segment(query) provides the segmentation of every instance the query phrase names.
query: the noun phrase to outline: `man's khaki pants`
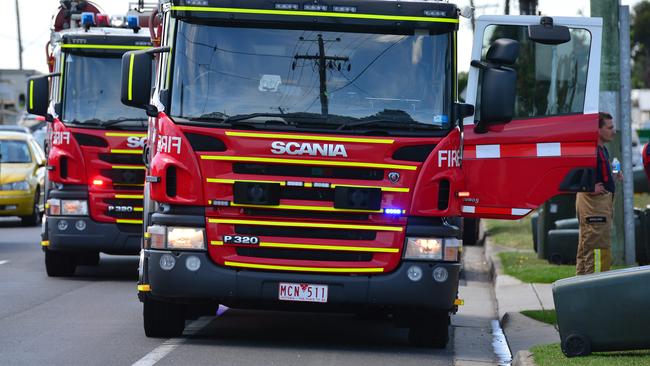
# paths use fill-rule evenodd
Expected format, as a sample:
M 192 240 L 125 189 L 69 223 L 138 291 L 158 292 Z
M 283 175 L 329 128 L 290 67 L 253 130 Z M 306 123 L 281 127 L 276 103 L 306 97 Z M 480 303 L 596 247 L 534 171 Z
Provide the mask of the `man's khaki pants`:
M 586 193 L 578 193 L 576 199 L 576 209 L 579 222 L 579 240 L 576 259 L 576 274 L 581 275 L 610 270 L 611 264 L 611 229 L 613 214 L 613 194 L 609 192 L 605 194 L 593 195 Z

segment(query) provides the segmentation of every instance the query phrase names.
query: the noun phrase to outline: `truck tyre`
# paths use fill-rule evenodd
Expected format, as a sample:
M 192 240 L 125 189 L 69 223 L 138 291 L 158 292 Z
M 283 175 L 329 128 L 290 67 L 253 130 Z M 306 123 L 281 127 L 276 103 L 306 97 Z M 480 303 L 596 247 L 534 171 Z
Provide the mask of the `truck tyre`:
M 73 255 L 69 253 L 46 250 L 45 253 L 45 259 L 46 271 L 49 277 L 55 277 L 70 276 L 74 274 L 76 267 L 76 263 Z
M 463 245 L 472 246 L 481 244 L 480 237 L 480 219 L 476 218 L 463 218 Z
M 35 226 L 41 223 L 41 214 L 39 204 L 39 192 L 38 188 L 37 188 L 34 200 L 32 213 L 29 215 L 20 217 L 22 226 Z
M 143 310 L 144 330 L 147 337 L 160 338 L 169 338 L 181 336 L 185 327 L 185 310 L 183 305 L 155 300 L 148 297 L 145 297 L 143 305 Z
M 450 320 L 449 315 L 440 315 L 428 320 L 422 320 L 412 325 L 409 330 L 409 343 L 413 346 L 422 347 L 445 348 L 448 342 L 449 336 L 449 328 Z
M 570 334 L 562 343 L 561 348 L 563 352 L 567 357 L 584 356 L 591 354 L 591 346 L 589 340 L 583 336 L 579 334 Z

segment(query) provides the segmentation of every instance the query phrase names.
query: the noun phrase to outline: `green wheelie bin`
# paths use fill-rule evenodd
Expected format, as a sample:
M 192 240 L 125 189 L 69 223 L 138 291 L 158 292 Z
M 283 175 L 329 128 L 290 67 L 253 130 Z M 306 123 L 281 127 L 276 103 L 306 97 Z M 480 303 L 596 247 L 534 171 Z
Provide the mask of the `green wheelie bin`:
M 593 351 L 610 351 L 650 349 L 650 265 L 568 278 L 557 281 L 553 284 L 553 294 L 561 341 L 561 349 L 567 357 L 588 355 Z

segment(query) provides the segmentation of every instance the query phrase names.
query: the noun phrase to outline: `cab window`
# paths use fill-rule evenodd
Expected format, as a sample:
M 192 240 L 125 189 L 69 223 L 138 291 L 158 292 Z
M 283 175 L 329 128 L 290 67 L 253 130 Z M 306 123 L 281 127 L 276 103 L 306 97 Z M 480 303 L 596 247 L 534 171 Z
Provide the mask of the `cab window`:
M 519 42 L 520 48 L 518 59 L 513 67 L 517 72 L 517 92 L 515 106 L 514 119 L 582 113 L 584 108 L 591 35 L 587 30 L 574 28 L 570 30 L 571 38 L 569 42 L 558 45 L 547 45 L 534 42 L 529 39 L 527 26 L 507 25 L 490 25 L 485 29 L 483 41 L 482 56 L 483 61 L 489 47 L 496 39 L 503 38 L 513 39 Z

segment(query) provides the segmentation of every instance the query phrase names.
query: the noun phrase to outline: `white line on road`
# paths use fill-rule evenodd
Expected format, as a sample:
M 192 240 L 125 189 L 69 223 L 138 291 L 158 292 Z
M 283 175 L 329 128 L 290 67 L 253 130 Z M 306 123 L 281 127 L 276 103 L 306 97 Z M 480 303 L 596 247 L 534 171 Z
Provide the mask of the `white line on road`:
M 9 260 L 0 260 L 0 265 L 4 265 L 3 264 L 9 263 Z
M 155 364 L 185 342 L 185 338 L 172 338 L 167 340 L 161 345 L 156 348 L 136 362 L 131 366 L 151 366 Z M 190 323 L 185 329 L 184 335 L 193 335 L 197 333 L 215 319 L 214 317 L 202 317 Z

